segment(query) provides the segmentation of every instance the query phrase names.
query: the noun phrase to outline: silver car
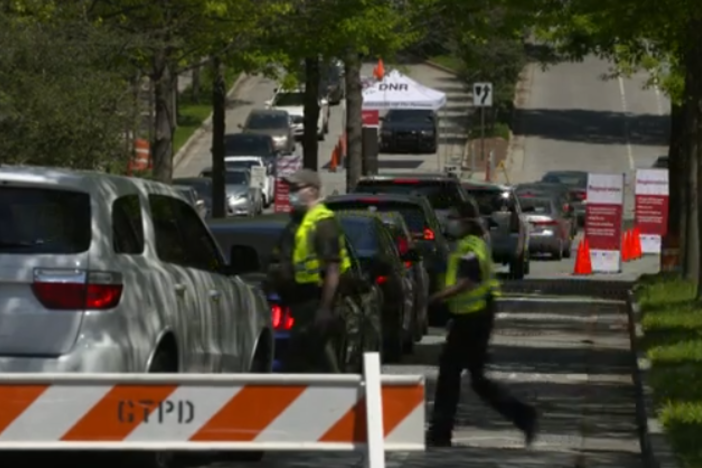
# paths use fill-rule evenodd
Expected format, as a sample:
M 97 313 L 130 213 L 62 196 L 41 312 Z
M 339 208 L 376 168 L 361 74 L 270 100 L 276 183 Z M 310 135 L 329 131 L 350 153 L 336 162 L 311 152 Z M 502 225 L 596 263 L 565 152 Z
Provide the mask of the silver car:
M 213 373 L 262 372 L 270 368 L 273 348 L 271 314 L 264 295 L 232 274 L 209 229 L 180 192 L 172 186 L 148 180 L 52 168 L 4 166 L 0 168 L 0 294 L 0 322 L 3 336 L 0 340 L 0 372 L 131 373 L 158 372 Z
M 529 238 L 529 249 L 532 254 L 550 254 L 553 259 L 560 260 L 564 257 L 571 257 L 572 239 L 570 234 L 572 230 L 573 219 L 558 202 L 555 197 L 533 197 L 521 195 L 518 199 L 527 221 L 530 225 Z
M 241 169 L 229 169 L 225 171 L 225 203 L 228 216 L 254 216 L 263 212 L 263 195 L 260 187 L 251 187 L 250 182 L 250 171 Z M 207 168 L 201 172 L 201 177 L 212 177 L 212 168 Z
M 244 124 L 239 126 L 244 133 L 269 135 L 273 139 L 275 150 L 285 153 L 292 153 L 295 147 L 295 143 L 292 125 L 291 118 L 288 112 L 282 110 L 270 109 L 256 109 L 251 111 Z

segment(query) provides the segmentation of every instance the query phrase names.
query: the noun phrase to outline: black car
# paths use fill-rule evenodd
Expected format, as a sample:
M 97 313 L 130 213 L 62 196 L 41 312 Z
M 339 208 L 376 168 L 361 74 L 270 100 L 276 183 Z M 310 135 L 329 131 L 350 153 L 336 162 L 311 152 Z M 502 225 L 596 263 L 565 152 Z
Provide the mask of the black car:
M 585 215 L 585 202 L 587 195 L 587 189 L 588 173 L 584 171 L 548 171 L 542 178 L 541 182 L 552 183 L 559 183 L 567 186 L 570 190 L 571 197 L 570 202 L 573 208 L 576 220 L 579 225 L 584 225 Z
M 664 155 L 665 156 L 660 156 L 657 158 L 652 166 L 652 168 L 662 169 L 666 169 L 669 168 L 669 157 Z
M 490 234 L 490 241 L 494 263 L 509 266 L 509 275 L 511 279 L 522 279 L 530 271 L 529 242 L 529 228 L 518 199 L 511 187 L 491 183 L 472 181 L 464 181 L 463 185 L 467 192 L 475 198 L 481 215 Z
M 344 326 L 335 343 L 339 361 L 346 372 L 356 373 L 361 372 L 364 352 L 381 350 L 382 342 L 380 326 L 382 295 L 379 287 L 369 283 L 361 269 L 361 264 L 352 245 L 347 241 L 346 246 L 352 261 L 352 267 L 348 284 L 340 290 L 341 299 L 336 312 L 343 318 Z M 290 218 L 288 214 L 270 214 L 251 218 L 231 218 L 223 220 L 209 220 L 208 224 L 223 253 L 243 280 L 263 287 L 269 265 L 280 262 L 272 253 L 282 233 Z M 280 356 L 286 352 L 290 331 L 295 319 L 280 301 L 280 297 L 273 291 L 267 291 L 275 329 L 275 359 L 274 369 L 280 370 Z
M 425 197 L 417 195 L 405 194 L 374 194 L 354 193 L 350 194 L 327 197 L 324 204 L 333 211 L 346 210 L 365 210 L 379 213 L 396 212 L 402 216 L 410 231 L 423 258 L 430 280 L 430 294 L 443 287 L 443 277 L 450 248 L 449 243 L 443 234 L 436 214 Z
M 357 184 L 353 192 L 396 194 L 416 194 L 425 196 L 436 214 L 442 226 L 443 226 L 450 209 L 459 205 L 468 204 L 472 205 L 474 213 L 478 214 L 478 208 L 475 201 L 463 188 L 460 180 L 455 175 L 443 173 L 425 173 L 399 174 L 385 173 L 381 175 L 362 177 Z
M 430 281 L 423 257 L 420 254 L 414 261 L 406 260 L 404 266 L 410 270 L 414 284 L 415 297 L 414 304 L 414 316 L 413 320 L 421 326 L 414 328 L 414 340 L 419 342 L 428 330 L 428 305 Z M 379 214 L 380 219 L 388 228 L 394 240 L 400 255 L 403 256 L 413 250 L 419 251 L 416 240 L 413 238 L 412 234 L 403 217 L 398 212 L 384 212 Z
M 182 186 L 193 187 L 196 191 L 199 197 L 203 201 L 206 211 L 205 216 L 208 218 L 212 211 L 212 179 L 207 177 L 188 177 L 186 178 L 176 178 L 172 180 L 173 185 Z
M 414 321 L 414 285 L 410 270 L 405 267 L 404 262 L 415 260 L 419 257 L 418 251 L 408 251 L 404 255 L 400 254 L 389 230 L 376 214 L 366 211 L 339 211 L 337 215 L 343 230 L 359 257 L 363 271 L 371 281 L 380 287 L 383 295 L 382 329 L 383 335 L 383 358 L 385 362 L 399 362 L 403 354 L 412 352 L 416 330 L 422 326 Z
M 438 118 L 435 112 L 431 110 L 420 110 L 390 109 L 382 119 L 382 124 L 380 134 L 380 151 L 386 152 L 436 153 L 438 146 Z
M 577 200 L 568 186 L 560 183 L 544 182 L 533 182 L 531 183 L 519 184 L 514 187 L 515 192 L 519 198 L 532 198 L 555 197 L 557 202 L 561 205 L 563 212 L 570 218 L 575 218 L 573 203 Z M 571 225 L 571 238 L 576 236 L 578 228 L 578 224 L 574 221 Z
M 249 133 L 238 133 L 225 135 L 225 156 L 262 156 L 268 158 L 272 158 L 277 156 L 281 153 L 275 149 L 275 145 L 272 137 L 268 135 Z

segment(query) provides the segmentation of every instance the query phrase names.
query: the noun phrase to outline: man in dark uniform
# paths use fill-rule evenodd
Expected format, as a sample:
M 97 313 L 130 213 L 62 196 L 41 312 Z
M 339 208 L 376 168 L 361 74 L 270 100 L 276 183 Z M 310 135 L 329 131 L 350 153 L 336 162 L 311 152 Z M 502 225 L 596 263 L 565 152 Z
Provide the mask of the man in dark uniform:
M 457 241 L 448 260 L 445 289 L 438 292 L 430 299 L 433 303 L 445 303 L 450 313 L 447 338 L 440 357 L 438 378 L 434 402 L 434 411 L 427 439 L 428 444 L 439 446 L 450 446 L 456 411 L 459 402 L 462 370 L 467 369 L 470 374 L 472 389 L 483 401 L 524 432 L 527 445 L 531 444 L 535 437 L 537 425 L 537 413 L 535 409 L 517 399 L 496 383 L 485 376 L 485 367 L 488 356 L 488 346 L 493 327 L 496 306 L 494 296 L 499 286 L 494 274 L 489 246 L 485 243 L 486 232 L 470 206 L 452 210 L 446 227 L 448 235 Z
M 290 373 L 303 372 L 336 373 L 342 371 L 330 342 L 333 338 L 340 318 L 334 314 L 338 290 L 344 274 L 350 267 L 350 260 L 343 243 L 343 235 L 335 216 L 320 200 L 321 183 L 318 173 L 308 169 L 303 169 L 286 178 L 290 190 L 291 220 L 285 229 L 273 254 L 280 262 L 271 266 L 268 277 L 267 285 L 280 296 L 283 303 L 290 308 L 294 321 L 288 349 L 283 358 L 283 370 Z

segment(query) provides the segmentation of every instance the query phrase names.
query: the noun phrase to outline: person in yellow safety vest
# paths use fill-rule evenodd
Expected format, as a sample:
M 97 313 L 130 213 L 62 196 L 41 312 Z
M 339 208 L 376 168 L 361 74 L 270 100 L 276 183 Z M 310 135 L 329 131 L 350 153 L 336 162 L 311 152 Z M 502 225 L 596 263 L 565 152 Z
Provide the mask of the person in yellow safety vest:
M 339 286 L 351 265 L 350 258 L 345 248 L 343 233 L 333 212 L 326 207 L 320 199 L 321 181 L 317 172 L 307 169 L 302 169 L 285 178 L 288 184 L 291 209 L 291 218 L 271 256 L 280 263 L 270 266 L 267 283 L 280 297 L 284 305 L 288 307 L 294 320 L 286 352 L 283 357 L 282 366 L 285 372 L 339 373 L 341 369 L 330 343 L 331 337 L 337 329 L 340 319 L 335 313 L 335 308 Z
M 444 289 L 434 294 L 430 299 L 433 303 L 441 302 L 447 305 L 450 317 L 447 336 L 439 361 L 439 372 L 435 394 L 433 415 L 427 437 L 427 443 L 436 446 L 450 446 L 456 412 L 459 403 L 462 371 L 466 369 L 470 373 L 472 389 L 482 400 L 511 422 L 524 433 L 527 446 L 533 442 L 537 429 L 537 411 L 532 406 L 520 401 L 496 383 L 485 377 L 485 366 L 488 356 L 488 346 L 493 327 L 496 307 L 493 294 L 500 287 L 495 275 L 489 247 L 485 240 L 485 231 L 478 218 L 468 211 L 454 208 L 450 214 L 447 224 L 447 234 L 457 241 L 448 259 Z

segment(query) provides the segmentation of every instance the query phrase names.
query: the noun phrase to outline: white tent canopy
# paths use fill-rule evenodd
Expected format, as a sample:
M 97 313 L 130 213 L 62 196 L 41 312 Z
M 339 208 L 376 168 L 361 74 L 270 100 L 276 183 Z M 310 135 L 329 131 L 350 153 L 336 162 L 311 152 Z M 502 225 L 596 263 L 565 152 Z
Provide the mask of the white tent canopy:
M 446 94 L 427 87 L 402 74 L 398 70 L 393 70 L 386 75 L 383 80 L 377 82 L 363 90 L 363 108 L 380 110 L 387 109 L 429 109 L 436 110 L 444 106 L 446 102 Z

